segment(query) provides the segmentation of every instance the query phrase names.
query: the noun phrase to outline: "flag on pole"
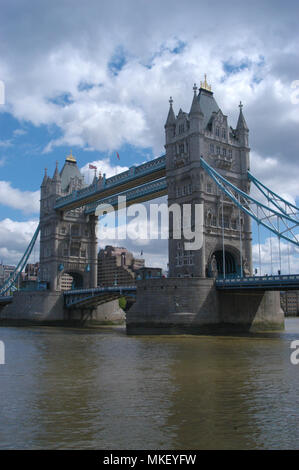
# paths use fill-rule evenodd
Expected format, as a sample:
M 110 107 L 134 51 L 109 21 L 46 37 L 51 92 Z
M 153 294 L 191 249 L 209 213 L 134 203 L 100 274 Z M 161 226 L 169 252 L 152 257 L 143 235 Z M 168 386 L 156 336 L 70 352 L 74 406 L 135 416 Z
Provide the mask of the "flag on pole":
M 118 160 L 120 160 L 119 153 L 117 151 L 116 153 Z
M 89 164 L 89 169 L 97 170 L 97 167 L 91 164 Z

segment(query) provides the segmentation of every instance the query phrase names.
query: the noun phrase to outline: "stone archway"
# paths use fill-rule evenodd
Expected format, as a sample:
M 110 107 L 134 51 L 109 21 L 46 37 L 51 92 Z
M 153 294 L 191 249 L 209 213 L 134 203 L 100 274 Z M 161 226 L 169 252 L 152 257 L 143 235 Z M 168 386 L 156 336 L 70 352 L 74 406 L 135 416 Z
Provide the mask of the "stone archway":
M 209 277 L 223 277 L 224 273 L 223 260 L 223 253 L 222 249 L 217 249 L 212 252 L 208 265 L 207 269 Z M 225 248 L 224 258 L 225 266 L 225 277 L 234 277 L 239 274 L 240 266 L 239 267 L 238 257 L 236 253 L 229 249 Z
M 236 261 L 234 255 L 230 252 L 226 250 L 225 253 L 225 274 L 228 276 L 237 274 L 237 268 Z M 222 250 L 218 250 L 214 252 L 214 255 L 216 259 L 217 266 L 217 270 L 219 275 L 223 275 L 224 274 L 223 261 L 223 254 Z
M 79 289 L 83 288 L 84 284 L 83 280 L 83 276 L 81 273 L 72 271 L 66 271 L 62 274 L 61 281 L 61 290 L 66 290 Z

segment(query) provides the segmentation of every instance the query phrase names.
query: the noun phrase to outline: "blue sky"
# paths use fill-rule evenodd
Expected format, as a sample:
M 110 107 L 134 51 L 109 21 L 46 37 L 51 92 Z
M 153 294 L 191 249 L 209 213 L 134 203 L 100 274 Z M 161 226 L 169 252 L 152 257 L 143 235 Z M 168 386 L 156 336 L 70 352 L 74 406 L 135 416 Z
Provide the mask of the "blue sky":
M 164 153 L 164 123 L 167 115 L 169 95 L 173 96 L 175 112 L 190 110 L 193 82 L 199 83 L 206 72 L 217 101 L 232 126 L 236 125 L 240 99 L 245 104 L 243 109 L 250 131 L 252 172 L 260 179 L 293 202 L 298 198 L 299 146 L 298 130 L 299 120 L 299 104 L 292 103 L 292 81 L 299 79 L 298 34 L 297 22 L 299 5 L 296 1 L 230 2 L 226 5 L 217 0 L 211 3 L 190 0 L 187 5 L 178 1 L 114 0 L 106 3 L 90 0 L 86 5 L 78 0 L 69 1 L 5 0 L 1 3 L 0 34 L 0 79 L 5 83 L 6 103 L 0 106 L 0 259 L 7 263 L 16 262 L 29 241 L 38 218 L 39 187 L 46 167 L 51 176 L 58 160 L 60 169 L 71 148 L 80 168 L 86 168 L 90 161 L 110 175 Z M 166 265 L 167 255 L 164 242 L 143 246 L 147 263 Z M 264 232 L 262 254 L 266 265 L 265 270 L 269 270 L 269 240 Z M 137 253 L 141 249 L 129 243 L 128 247 Z M 254 245 L 255 264 L 258 255 Z M 116 157 L 116 150 L 120 155 L 120 162 Z

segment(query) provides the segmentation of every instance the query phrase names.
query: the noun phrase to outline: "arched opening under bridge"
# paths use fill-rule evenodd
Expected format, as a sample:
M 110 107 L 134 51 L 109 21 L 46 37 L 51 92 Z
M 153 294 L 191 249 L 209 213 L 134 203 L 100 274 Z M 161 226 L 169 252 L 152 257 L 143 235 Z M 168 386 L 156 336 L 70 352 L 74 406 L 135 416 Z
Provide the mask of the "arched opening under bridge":
M 210 268 L 210 275 L 213 277 L 223 277 L 225 273 L 225 277 L 234 277 L 238 274 L 239 270 L 239 265 L 236 260 L 235 256 L 229 250 L 225 250 L 224 254 L 225 262 L 225 271 L 223 265 L 223 250 L 216 250 L 212 255 L 211 259 Z
M 83 288 L 83 275 L 79 273 L 75 272 L 64 272 L 62 276 L 61 283 L 61 290 L 65 291 L 66 290 L 80 289 Z

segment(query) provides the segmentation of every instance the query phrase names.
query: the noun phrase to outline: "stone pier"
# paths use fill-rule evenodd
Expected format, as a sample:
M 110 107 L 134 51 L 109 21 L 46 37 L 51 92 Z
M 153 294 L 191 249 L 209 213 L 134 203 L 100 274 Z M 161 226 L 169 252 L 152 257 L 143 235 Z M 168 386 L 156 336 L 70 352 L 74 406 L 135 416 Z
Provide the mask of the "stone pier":
M 279 292 L 253 291 L 249 292 L 223 292 L 217 291 L 214 285 L 214 280 L 205 278 L 170 278 L 166 279 L 155 279 L 137 282 L 137 301 L 127 313 L 127 334 L 180 334 L 184 333 L 195 334 L 206 334 L 244 332 L 279 330 L 284 329 L 284 316 L 280 306 Z
M 9 325 L 23 326 L 26 325 L 61 326 L 95 326 L 115 324 L 124 324 L 125 320 L 125 313 L 119 306 L 118 300 L 114 300 L 98 306 L 92 309 L 65 309 L 64 304 L 63 293 L 55 292 L 22 291 L 14 293 L 13 302 L 0 310 L 0 326 Z

